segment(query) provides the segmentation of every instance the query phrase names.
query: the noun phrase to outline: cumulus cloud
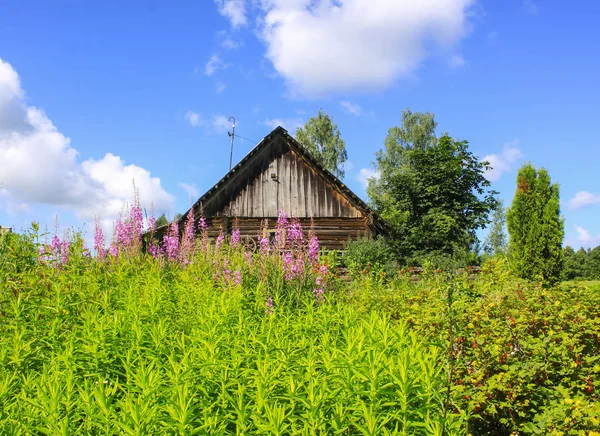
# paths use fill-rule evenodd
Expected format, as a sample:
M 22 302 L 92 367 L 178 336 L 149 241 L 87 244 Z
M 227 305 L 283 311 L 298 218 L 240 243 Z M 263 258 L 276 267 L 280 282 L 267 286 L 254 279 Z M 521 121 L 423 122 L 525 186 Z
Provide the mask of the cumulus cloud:
M 354 166 L 355 167 L 353 162 L 349 160 L 346 160 L 343 164 L 343 168 L 346 172 L 350 172 L 354 170 Z
M 588 230 L 578 225 L 575 225 L 575 229 L 578 235 L 577 239 L 581 246 L 586 247 L 596 246 L 596 245 L 600 244 L 600 235 L 592 236 Z
M 244 26 L 247 24 L 246 9 L 245 0 L 215 0 L 219 13 L 230 21 L 232 27 L 236 28 Z
M 217 94 L 221 94 L 226 88 L 227 86 L 225 82 L 218 80 L 215 84 L 215 89 Z
M 449 60 L 449 65 L 453 68 L 460 68 L 464 66 L 465 62 L 464 58 L 460 55 L 453 55 Z
M 540 9 L 539 5 L 533 0 L 524 0 L 523 5 L 525 9 L 528 13 L 532 15 L 536 15 L 539 13 Z
M 227 67 L 227 66 L 220 57 L 221 56 L 216 55 L 212 55 L 206 65 L 205 64 L 204 73 L 205 75 L 210 77 L 211 76 L 217 71 L 220 69 L 223 69 Z
M 436 47 L 448 50 L 458 43 L 466 33 L 469 7 L 475 0 L 423 0 L 417 1 L 361 0 L 263 0 L 260 4 L 260 36 L 267 45 L 266 55 L 278 73 L 284 77 L 293 93 L 305 96 L 315 96 L 352 90 L 381 89 L 393 83 L 397 78 L 411 74 Z
M 293 117 L 289 118 L 277 118 L 265 119 L 264 124 L 270 128 L 274 129 L 279 126 L 283 127 L 285 129 L 290 133 L 294 134 L 297 128 L 304 126 L 304 122 L 302 118 L 298 117 Z
M 26 104 L 17 73 L 10 64 L 0 60 L 0 115 L 17 108 L 21 111 L 8 122 L 4 122 L 0 128 L 0 182 L 3 200 L 20 210 L 33 203 L 61 206 L 74 211 L 81 219 L 91 219 L 96 215 L 113 218 L 117 216 L 125 203 L 131 198 L 133 182 L 138 189 L 144 205 L 153 203 L 157 210 L 168 210 L 174 204 L 174 198 L 164 190 L 158 178 L 152 177 L 149 171 L 134 165 L 126 165 L 121 158 L 109 153 L 99 160 L 89 159 L 81 162 L 76 149 L 71 146 L 69 138 L 60 133 L 42 110 Z
M 200 114 L 190 110 L 188 110 L 184 116 L 185 120 L 189 122 L 190 126 L 195 127 L 197 127 L 203 124 L 203 121 Z
M 198 189 L 196 185 L 195 184 L 191 184 L 180 182 L 179 185 L 188 195 L 194 201 L 199 198 L 200 194 Z
M 567 202 L 568 209 L 578 209 L 583 208 L 588 206 L 600 204 L 600 195 L 596 195 L 586 191 L 577 192 L 575 196 Z
M 212 119 L 211 126 L 214 132 L 223 133 L 227 131 L 231 128 L 232 124 L 226 116 L 219 114 L 213 114 Z
M 348 101 L 343 101 L 340 103 L 344 112 L 355 116 L 359 116 L 363 114 L 362 108 L 358 104 Z
M 357 176 L 357 180 L 366 188 L 368 185 L 368 181 L 372 178 L 377 179 L 380 177 L 380 173 L 376 170 L 369 168 L 362 168 Z
M 523 154 L 517 146 L 519 142 L 517 138 L 512 141 L 505 144 L 502 151 L 498 154 L 492 154 L 484 156 L 483 161 L 488 161 L 493 169 L 486 171 L 486 178 L 492 182 L 498 181 L 504 173 L 511 171 L 516 162 L 523 157 Z

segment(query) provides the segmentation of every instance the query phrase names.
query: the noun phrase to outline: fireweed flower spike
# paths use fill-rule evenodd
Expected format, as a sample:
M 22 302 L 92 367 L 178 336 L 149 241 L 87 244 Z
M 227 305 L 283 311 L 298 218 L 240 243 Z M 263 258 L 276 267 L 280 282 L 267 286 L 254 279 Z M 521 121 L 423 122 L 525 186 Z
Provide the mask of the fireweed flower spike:
M 221 228 L 215 244 L 216 249 L 219 249 L 224 241 L 225 238 L 223 233 L 223 229 Z
M 232 247 L 237 245 L 239 244 L 241 240 L 240 231 L 237 227 L 235 227 L 232 232 L 231 241 L 231 245 Z
M 287 214 L 280 210 L 278 216 L 278 218 L 276 226 L 275 243 L 276 248 L 281 249 L 285 247 L 287 241 L 286 240 L 287 236 L 286 235 L 288 227 L 288 219 Z
M 184 233 L 183 237 L 181 250 L 183 255 L 187 257 L 192 254 L 194 247 L 195 242 L 194 231 L 194 217 L 193 208 L 191 208 L 187 217 L 184 228 Z
M 266 306 L 266 310 L 265 311 L 267 315 L 271 315 L 273 312 L 273 300 L 271 296 L 269 296 L 266 301 L 265 306 Z
M 170 226 L 167 234 L 164 238 L 164 249 L 168 259 L 173 260 L 177 259 L 179 255 L 180 251 L 179 236 L 179 228 L 177 220 L 174 220 Z
M 103 259 L 106 253 L 104 236 L 102 228 L 97 217 L 95 221 L 94 244 L 94 249 L 99 260 Z

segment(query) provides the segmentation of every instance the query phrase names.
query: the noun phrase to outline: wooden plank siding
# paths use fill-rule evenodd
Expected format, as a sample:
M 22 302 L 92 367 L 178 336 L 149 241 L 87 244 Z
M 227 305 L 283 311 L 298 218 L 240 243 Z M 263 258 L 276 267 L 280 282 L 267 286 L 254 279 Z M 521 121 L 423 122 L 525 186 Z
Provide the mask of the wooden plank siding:
M 199 214 L 204 215 L 209 226 L 209 238 L 216 238 L 221 228 L 226 234 L 231 232 L 234 220 L 238 223 L 242 238 L 250 246 L 255 245 L 263 220 L 268 220 L 270 229 L 274 230 L 279 210 L 300 221 L 307 235 L 312 224 L 322 247 L 337 250 L 344 249 L 347 242 L 361 236 L 387 234 L 387 227 L 374 211 L 328 170 L 282 128 L 278 127 L 268 135 L 219 181 L 202 196 L 194 204 L 178 221 L 181 232 L 188 215 L 193 210 L 197 230 Z M 167 229 L 162 226 L 155 235 L 161 240 Z
M 218 215 L 223 215 L 240 217 L 276 217 L 280 210 L 291 216 L 302 218 L 315 217 L 358 218 L 364 215 L 319 174 L 309 166 L 293 150 L 289 150 L 278 157 L 268 167 L 252 180 L 248 182 L 234 198 L 229 201 Z

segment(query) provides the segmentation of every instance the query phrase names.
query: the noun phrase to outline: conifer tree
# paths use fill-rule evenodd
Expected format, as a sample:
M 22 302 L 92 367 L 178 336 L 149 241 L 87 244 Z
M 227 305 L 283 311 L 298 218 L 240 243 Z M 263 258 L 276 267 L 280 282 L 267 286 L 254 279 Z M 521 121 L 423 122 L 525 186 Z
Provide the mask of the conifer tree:
M 521 277 L 532 280 L 540 280 L 546 283 L 555 283 L 560 279 L 563 257 L 562 243 L 564 235 L 564 222 L 560 215 L 559 190 L 558 184 L 552 184 L 548 172 L 544 169 L 536 170 L 531 164 L 527 164 L 519 170 L 517 178 L 517 188 L 513 202 L 507 213 L 507 221 L 510 239 L 509 246 L 512 266 L 516 274 Z

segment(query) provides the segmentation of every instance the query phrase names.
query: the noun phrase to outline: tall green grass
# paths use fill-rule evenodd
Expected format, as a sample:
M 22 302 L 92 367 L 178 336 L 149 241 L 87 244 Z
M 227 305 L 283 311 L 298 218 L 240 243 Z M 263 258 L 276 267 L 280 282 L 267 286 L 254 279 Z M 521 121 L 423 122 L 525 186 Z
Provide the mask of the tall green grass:
M 139 254 L 121 256 L 117 262 L 86 257 L 76 244 L 72 244 L 68 263 L 58 266 L 38 262 L 35 238 L 14 235 L 0 239 L 0 434 L 119 434 L 134 435 L 157 434 L 349 434 L 372 435 L 399 434 L 465 434 L 465 416 L 445 409 L 446 376 L 442 348 L 432 345 L 381 310 L 359 308 L 336 296 L 333 284 L 325 302 L 316 301 L 307 282 L 284 283 L 277 258 L 255 255 L 251 263 L 241 249 L 198 253 L 187 263 L 171 263 Z M 229 268 L 241 270 L 243 281 L 237 285 L 222 279 L 223 260 Z M 273 309 L 264 306 L 269 295 L 273 298 Z

